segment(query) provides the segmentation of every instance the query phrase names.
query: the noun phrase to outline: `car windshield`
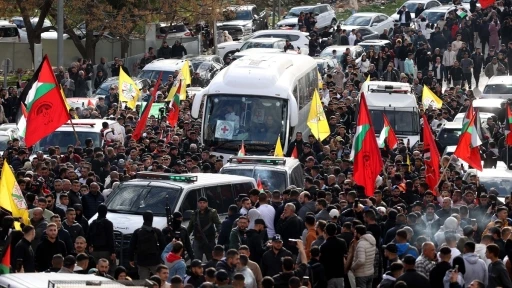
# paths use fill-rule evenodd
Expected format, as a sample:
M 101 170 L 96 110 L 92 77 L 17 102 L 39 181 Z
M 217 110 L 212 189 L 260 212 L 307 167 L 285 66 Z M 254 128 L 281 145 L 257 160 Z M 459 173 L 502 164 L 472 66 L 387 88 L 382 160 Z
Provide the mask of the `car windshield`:
M 4 151 L 6 150 L 8 146 L 8 142 L 10 139 L 11 138 L 7 135 L 0 135 L 0 151 Z
M 287 101 L 279 98 L 264 96 L 253 96 L 229 94 L 208 95 L 205 106 L 204 137 L 204 144 L 209 147 L 213 147 L 215 151 L 226 150 L 227 152 L 238 151 L 243 140 L 246 152 L 252 151 L 252 153 L 268 153 L 269 149 L 273 149 L 279 135 L 286 135 L 286 131 L 288 120 Z
M 370 112 L 375 130 L 375 134 L 380 134 L 383 127 L 383 119 L 382 112 L 386 115 L 390 122 L 392 127 L 397 135 L 417 135 L 420 133 L 419 120 L 419 115 L 417 111 L 380 110 L 372 110 L 370 107 Z
M 287 175 L 285 171 L 283 170 L 265 169 L 264 167 L 260 168 L 256 167 L 255 169 L 240 169 L 240 167 L 235 166 L 231 167 L 227 167 L 222 170 L 222 174 L 235 175 L 240 176 L 251 177 L 257 181 L 259 176 L 261 181 L 267 182 L 269 186 L 269 191 L 279 190 L 280 191 L 284 191 L 286 188 L 286 179 Z
M 169 74 L 170 75 L 174 75 L 174 70 L 170 69 L 165 71 L 149 70 L 142 70 L 137 77 L 140 78 L 151 80 L 157 80 L 160 75 L 161 72 L 162 74 L 162 78 L 160 79 L 168 79 Z
M 329 47 L 328 47 L 322 51 L 319 56 L 322 57 L 327 57 L 332 58 L 333 54 L 333 50 L 337 50 L 337 53 L 336 58 L 338 62 L 341 62 L 342 53 L 345 51 L 339 51 L 336 49 L 329 49 Z
M 240 20 L 251 20 L 253 19 L 252 14 L 250 10 L 242 9 L 238 9 L 234 8 L 236 9 L 230 9 L 224 10 L 224 17 L 225 21 Z
M 512 84 L 507 84 L 509 85 L 503 84 L 487 84 L 484 89 L 483 93 L 481 94 L 512 94 Z
M 109 94 L 109 90 L 112 84 L 113 85 L 118 85 L 114 82 L 103 82 L 98 88 L 95 92 L 95 95 L 100 96 L 105 96 Z
M 381 46 L 373 44 L 367 43 L 361 43 L 363 42 L 359 43 L 359 46 L 361 46 L 367 54 L 370 50 L 372 50 L 376 53 L 374 54 L 378 54 L 381 48 Z
M 109 212 L 136 214 L 141 214 L 148 210 L 152 211 L 155 216 L 165 216 L 166 214 L 165 208 L 168 200 L 170 209 L 174 209 L 181 193 L 181 189 L 178 187 L 167 186 L 163 187 L 158 186 L 120 185 L 107 200 L 106 205 Z M 166 201 L 166 196 L 168 197 Z
M 36 145 L 35 151 L 42 151 L 45 153 L 47 152 L 49 147 L 55 146 L 59 146 L 62 151 L 66 151 L 69 144 L 70 145 L 75 146 L 77 141 L 74 133 L 71 129 L 71 131 L 56 131 L 49 135 L 39 141 Z M 93 147 L 101 147 L 101 140 L 99 132 L 92 132 L 76 131 L 80 143 L 85 143 L 88 138 L 93 139 Z
M 249 42 L 245 42 L 240 49 L 240 51 L 243 51 L 248 49 L 257 48 L 274 48 L 274 43 L 270 42 L 263 43 L 259 42 L 247 41 Z
M 298 7 L 294 7 L 296 8 L 292 8 L 284 18 L 286 19 L 289 18 L 299 17 L 301 11 L 302 12 L 310 12 L 310 8 Z
M 445 12 L 433 11 L 426 10 L 422 12 L 421 16 L 425 17 L 429 23 L 437 23 L 441 18 L 445 16 Z
M 492 188 L 494 188 L 498 191 L 499 195 L 498 196 L 504 197 L 510 195 L 510 191 L 512 191 L 512 179 L 510 178 L 497 178 L 489 176 L 487 177 L 479 176 L 479 182 L 488 190 Z
M 0 30 L 0 38 L 9 37 L 17 37 L 19 36 L 19 32 L 17 27 L 1 27 Z
M 372 18 L 373 17 L 365 16 L 351 15 L 343 24 L 343 25 L 352 26 L 369 26 Z
M 437 135 L 437 140 L 442 146 L 443 147 L 451 146 L 455 146 L 458 144 L 460 133 L 461 135 L 461 129 L 441 129 L 438 136 Z
M 416 9 L 418 5 L 418 3 L 414 2 L 407 2 L 403 4 L 405 5 L 403 6 L 406 6 L 407 10 L 411 12 L 411 13 L 415 13 L 414 12 Z

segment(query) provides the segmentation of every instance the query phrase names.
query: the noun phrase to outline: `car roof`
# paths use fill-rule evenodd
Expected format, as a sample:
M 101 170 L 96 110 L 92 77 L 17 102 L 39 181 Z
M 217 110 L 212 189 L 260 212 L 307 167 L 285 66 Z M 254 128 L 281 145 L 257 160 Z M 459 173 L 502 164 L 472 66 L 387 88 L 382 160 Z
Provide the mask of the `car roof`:
M 381 15 L 388 16 L 382 13 L 376 12 L 358 12 L 352 15 L 353 16 L 374 16 Z
M 462 129 L 462 123 L 460 122 L 447 122 L 440 128 L 443 129 Z
M 361 42 L 359 42 L 359 46 L 361 44 L 383 44 L 392 43 L 388 40 L 374 39 L 368 39 L 370 40 L 365 40 Z
M 492 76 L 488 81 L 486 85 L 499 84 L 512 84 L 512 77 L 508 76 Z
M 474 108 L 483 107 L 492 107 L 501 108 L 501 103 L 506 102 L 506 100 L 504 99 L 492 98 L 486 99 L 488 98 L 484 99 L 474 99 L 472 103 Z M 511 76 L 506 76 L 509 77 Z
M 187 55 L 183 58 L 192 62 L 196 61 L 200 61 L 202 62 L 207 61 L 211 61 L 215 58 L 217 58 L 220 56 L 216 55 Z
M 283 168 L 289 172 L 295 167 L 300 164 L 299 160 L 294 158 L 288 157 L 281 157 L 253 156 L 254 158 L 271 159 L 283 159 L 285 160 L 284 165 L 279 164 L 277 165 L 266 164 L 258 163 L 239 163 L 235 161 L 230 162 L 228 159 L 228 162 L 222 167 L 224 168 L 241 167 L 248 168 L 263 167 L 273 169 L 283 169 Z
M 107 122 L 110 126 L 118 122 L 116 120 L 98 119 L 75 119 L 72 121 L 74 128 L 74 130 L 81 132 L 92 131 L 101 131 L 103 122 Z M 57 129 L 56 131 L 73 131 L 73 127 L 69 121 L 58 128 Z
M 11 274 L 5 274 L 0 277 L 0 286 L 5 287 L 32 287 L 30 288 L 48 287 L 49 281 L 54 281 L 56 282 L 65 281 L 79 285 L 82 284 L 85 288 L 85 282 L 88 281 L 100 282 L 106 286 L 109 287 L 114 284 L 119 284 L 115 287 L 120 287 L 120 284 L 112 280 L 92 274 L 59 273 L 15 273 Z
M 102 81 L 102 84 L 107 83 L 111 83 L 113 84 L 119 82 L 119 78 L 118 76 L 114 76 L 114 77 L 107 78 L 103 83 Z M 144 79 L 136 77 L 131 77 L 131 79 L 135 82 L 139 81 L 143 81 Z
M 476 169 L 469 169 L 467 172 L 468 175 L 472 174 L 474 175 L 475 174 L 479 176 L 477 177 L 484 178 L 512 178 L 512 171 L 504 169 L 499 169 L 485 168 L 481 171 L 477 171 Z M 488 188 L 492 188 L 490 187 L 485 187 Z
M 165 59 L 161 58 L 159 59 L 153 60 L 153 61 L 145 66 L 143 70 L 156 70 L 169 71 L 180 70 L 185 62 L 186 59 Z
M 166 173 L 159 173 L 164 174 L 182 176 L 196 176 L 198 180 L 195 182 L 178 182 L 169 180 L 151 179 L 145 179 L 139 178 L 135 179 L 125 182 L 125 184 L 135 184 L 148 183 L 153 182 L 163 184 L 170 184 L 184 188 L 199 186 L 202 187 L 206 185 L 223 183 L 226 182 L 234 182 L 238 183 L 243 182 L 250 182 L 255 183 L 253 178 L 243 176 L 229 175 L 220 174 L 202 173 L 176 174 Z
M 404 4 L 407 3 L 426 3 L 432 1 L 437 1 L 435 0 L 411 0 L 404 2 Z
M 444 6 L 439 6 L 430 8 L 430 9 L 424 11 L 444 12 L 445 12 L 449 10 L 457 8 L 456 6 L 446 5 L 442 5 Z
M 297 6 L 290 8 L 293 9 L 297 9 L 295 8 L 300 9 L 308 9 L 313 8 L 317 6 L 321 6 L 319 5 L 314 6 L 316 5 L 306 5 L 304 6 Z
M 273 38 L 269 37 L 267 38 L 255 38 L 247 40 L 246 42 L 251 42 L 266 43 L 270 43 L 286 41 L 284 39 L 280 38 Z
M 252 35 L 256 36 L 260 34 L 269 33 L 275 34 L 294 35 L 305 36 L 309 36 L 309 33 L 300 31 L 298 30 L 292 30 L 278 29 L 276 30 L 261 30 L 257 31 Z

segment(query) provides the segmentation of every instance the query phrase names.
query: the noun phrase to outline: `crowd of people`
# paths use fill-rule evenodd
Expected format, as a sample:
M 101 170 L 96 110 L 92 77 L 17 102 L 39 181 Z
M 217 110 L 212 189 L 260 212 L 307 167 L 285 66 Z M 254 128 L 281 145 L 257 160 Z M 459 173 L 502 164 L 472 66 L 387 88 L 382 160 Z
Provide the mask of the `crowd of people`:
M 365 79 L 410 82 L 418 96 L 425 84 L 444 101 L 446 108 L 425 107 L 418 98 L 420 114 L 425 114 L 433 129 L 452 119 L 457 113 L 464 112 L 475 97 L 471 89 L 474 79 L 477 86 L 482 71 L 488 77 L 507 74 L 511 69 L 512 45 L 509 41 L 510 15 L 508 2 L 480 10 L 472 0 L 471 15 L 464 18 L 454 14 L 431 25 L 420 19 L 418 30 L 410 29 L 405 16 L 395 28 L 391 40 L 385 32 L 381 37 L 392 41 L 393 48 L 379 47 L 358 60 L 351 58 L 350 49 L 344 50 L 338 69 L 324 77 L 322 98 L 327 100 L 325 111 L 332 134 L 324 141 L 297 131 L 285 154 L 290 157 L 295 149 L 304 169 L 304 187 L 292 186 L 283 191 L 270 191 L 263 180 L 263 190 L 237 191 L 239 197 L 229 208 L 227 217 L 223 220 L 203 196 L 197 200 L 197 209 L 185 226 L 181 212 L 173 213 L 171 223 L 162 230 L 153 226 L 153 212 L 142 213 L 144 224 L 132 234 L 128 249 L 129 267 L 119 266 L 113 226 L 104 202 L 119 183 L 133 179 L 138 171 L 153 171 L 171 173 L 218 173 L 224 163 L 199 142 L 200 123 L 189 116 L 192 97 L 181 102 L 179 122 L 175 128 L 169 125 L 165 116 L 151 117 L 140 141 L 131 138 L 140 114 L 118 106 L 116 86 L 94 107 L 71 112 L 81 118 L 115 118 L 124 129 L 125 141 L 104 134 L 104 147 L 94 147 L 93 141 L 86 141 L 85 146 L 70 146 L 63 152 L 58 145 L 48 148 L 49 155 L 24 147 L 19 139 L 10 140 L 2 157 L 11 166 L 30 213 L 30 223 L 15 231 L 15 219 L 2 210 L 0 237 L 3 258 L 10 251 L 11 273 L 51 272 L 92 274 L 118 281 L 148 280 L 149 287 L 214 287 L 257 288 L 424 287 L 512 288 L 512 204 L 510 197 L 501 202 L 495 187 L 482 186 L 477 175 L 471 175 L 464 180 L 464 168 L 452 163 L 450 157 L 441 158 L 442 179 L 435 188 L 426 183 L 423 144 L 399 142 L 396 149 L 381 149 L 385 166 L 374 191 L 366 191 L 354 181 L 350 154 L 353 138 L 358 91 Z M 486 122 L 489 135 L 481 149 L 485 161 L 509 161 L 502 125 L 508 120 L 504 109 Z M 91 75 L 89 60 L 57 72 L 67 97 L 77 96 L 76 86 L 72 90 L 70 78 Z M 17 89 L 1 90 L 4 122 L 14 122 L 19 101 Z M 332 44 L 355 44 L 360 35 L 355 31 L 336 29 Z M 159 102 L 177 78 L 171 76 L 159 89 Z M 156 54 L 172 57 L 172 48 L 166 48 Z M 502 46 L 493 38 L 498 31 L 501 35 Z M 117 60 L 114 69 L 124 69 L 122 61 Z M 98 74 L 107 68 L 97 67 Z

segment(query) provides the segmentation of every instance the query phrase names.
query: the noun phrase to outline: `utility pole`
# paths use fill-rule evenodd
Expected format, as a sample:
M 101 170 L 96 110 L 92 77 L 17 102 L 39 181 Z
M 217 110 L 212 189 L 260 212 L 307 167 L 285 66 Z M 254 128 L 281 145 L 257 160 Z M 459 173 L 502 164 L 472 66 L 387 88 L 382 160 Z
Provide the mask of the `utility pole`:
M 57 26 L 58 39 L 57 48 L 57 63 L 58 67 L 64 66 L 64 44 L 63 40 L 64 30 L 64 0 L 56 0 L 58 1 L 58 5 Z

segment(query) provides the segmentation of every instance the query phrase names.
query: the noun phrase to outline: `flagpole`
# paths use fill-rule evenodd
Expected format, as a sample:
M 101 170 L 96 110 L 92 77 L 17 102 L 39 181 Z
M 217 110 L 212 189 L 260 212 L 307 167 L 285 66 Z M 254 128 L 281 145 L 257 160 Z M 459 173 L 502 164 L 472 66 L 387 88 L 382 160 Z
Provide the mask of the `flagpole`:
M 72 120 L 71 114 L 68 112 L 70 124 L 71 124 L 75 137 L 77 141 L 77 145 L 81 145 L 81 144 L 78 137 L 75 127 Z

